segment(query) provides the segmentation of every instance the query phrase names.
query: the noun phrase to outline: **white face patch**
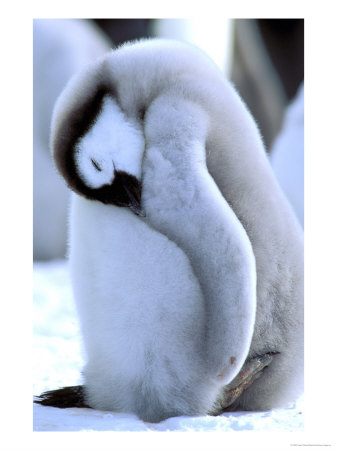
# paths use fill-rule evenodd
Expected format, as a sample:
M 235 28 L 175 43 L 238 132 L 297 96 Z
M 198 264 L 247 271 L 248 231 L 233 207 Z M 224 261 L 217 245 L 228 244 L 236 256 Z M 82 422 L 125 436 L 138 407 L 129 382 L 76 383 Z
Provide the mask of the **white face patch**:
M 79 175 L 86 185 L 91 188 L 98 188 L 104 185 L 113 183 L 114 177 L 114 171 L 124 171 L 140 179 L 141 175 L 141 166 L 144 149 L 144 138 L 141 129 L 131 123 L 113 98 L 107 95 L 103 100 L 101 111 L 96 120 L 86 135 L 79 140 L 75 148 L 75 162 Z

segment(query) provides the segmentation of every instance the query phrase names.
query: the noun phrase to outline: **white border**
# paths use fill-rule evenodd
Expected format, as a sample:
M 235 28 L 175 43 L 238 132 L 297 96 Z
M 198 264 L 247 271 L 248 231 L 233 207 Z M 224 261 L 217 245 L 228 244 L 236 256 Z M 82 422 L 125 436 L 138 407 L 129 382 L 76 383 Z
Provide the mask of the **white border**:
M 322 0 L 318 2 L 287 0 L 280 2 L 253 0 L 228 2 L 169 1 L 163 9 L 162 2 L 124 1 L 118 5 L 111 1 L 80 2 L 60 1 L 56 2 L 37 1 L 25 2 L 12 2 L 2 13 L 1 39 L 2 47 L 2 64 L 1 73 L 3 98 L 1 112 L 2 134 L 1 221 L 2 277 L 1 354 L 2 417 L 1 447 L 8 449 L 75 449 L 136 448 L 146 444 L 147 448 L 175 448 L 277 449 L 290 448 L 290 444 L 331 444 L 336 445 L 336 324 L 336 230 L 336 192 L 336 153 L 336 109 L 337 99 L 336 42 L 336 1 Z M 209 16 L 222 14 L 228 18 L 305 18 L 305 211 L 306 259 L 306 431 L 302 433 L 261 433 L 257 432 L 209 433 L 146 433 L 130 432 L 52 433 L 32 432 L 31 375 L 31 322 L 32 188 L 32 19 L 40 17 L 119 18 L 126 17 L 187 18 L 205 14 Z

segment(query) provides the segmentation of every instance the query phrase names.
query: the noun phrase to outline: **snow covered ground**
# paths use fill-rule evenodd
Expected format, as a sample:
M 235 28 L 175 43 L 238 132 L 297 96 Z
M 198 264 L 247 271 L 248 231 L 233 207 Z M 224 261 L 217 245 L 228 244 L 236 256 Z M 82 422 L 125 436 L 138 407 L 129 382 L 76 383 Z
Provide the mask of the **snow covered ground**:
M 81 347 L 81 341 L 78 324 L 73 302 L 67 262 L 63 260 L 56 260 L 48 262 L 34 263 L 34 276 L 33 280 L 34 296 L 33 318 L 34 322 L 34 395 L 39 395 L 42 391 L 70 385 L 81 384 L 81 370 L 84 360 Z M 115 431 L 273 431 L 299 432 L 304 430 L 303 398 L 286 409 L 282 409 L 265 412 L 244 412 L 226 413 L 216 417 L 209 416 L 197 417 L 179 417 L 171 418 L 157 424 L 146 423 L 138 419 L 135 415 L 75 408 L 65 410 L 34 404 L 34 431 L 92 431 L 96 430 Z

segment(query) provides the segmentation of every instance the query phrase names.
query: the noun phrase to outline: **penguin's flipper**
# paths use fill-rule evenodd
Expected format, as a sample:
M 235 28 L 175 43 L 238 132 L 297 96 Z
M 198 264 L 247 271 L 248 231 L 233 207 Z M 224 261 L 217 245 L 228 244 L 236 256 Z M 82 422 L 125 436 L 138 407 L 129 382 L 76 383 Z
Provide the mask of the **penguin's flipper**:
M 230 407 L 239 396 L 256 380 L 260 377 L 265 369 L 270 365 L 274 358 L 277 353 L 273 352 L 270 352 L 265 354 L 254 357 L 246 361 L 241 370 L 234 380 L 225 387 L 223 391 L 219 406 L 222 411 L 229 411 L 232 409 Z
M 80 385 L 76 386 L 71 386 L 45 392 L 40 395 L 35 397 L 34 402 L 45 406 L 49 406 L 61 408 L 70 408 L 74 407 L 83 408 L 91 408 L 85 403 L 84 392 L 84 387 Z
M 247 358 L 253 334 L 256 308 L 256 275 L 255 256 L 248 236 L 242 224 L 221 192 L 208 170 L 206 157 L 211 145 L 207 140 L 211 127 L 208 112 L 196 102 L 183 98 L 177 93 L 159 95 L 147 111 L 144 130 L 147 145 L 142 168 L 142 205 L 146 213 L 146 219 L 150 226 L 173 242 L 185 253 L 191 264 L 192 269 L 199 282 L 205 303 L 205 333 L 204 346 L 200 351 L 208 374 L 223 386 L 231 382 L 238 374 Z

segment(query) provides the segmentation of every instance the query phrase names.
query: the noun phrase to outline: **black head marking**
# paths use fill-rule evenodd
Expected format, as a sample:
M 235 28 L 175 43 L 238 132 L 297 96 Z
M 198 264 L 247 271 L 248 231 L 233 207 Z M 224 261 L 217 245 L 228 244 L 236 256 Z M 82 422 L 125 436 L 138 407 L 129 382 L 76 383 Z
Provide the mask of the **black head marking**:
M 74 153 L 76 145 L 81 138 L 87 133 L 94 124 L 101 110 L 104 96 L 108 94 L 105 88 L 99 87 L 93 95 L 85 100 L 84 104 L 76 105 L 70 113 L 65 117 L 60 125 L 53 144 L 53 148 L 54 158 L 56 166 L 65 179 L 69 188 L 79 194 L 85 195 L 87 187 L 79 176 L 76 169 Z
M 113 183 L 109 185 L 105 185 L 96 189 L 88 189 L 85 196 L 89 199 L 98 200 L 105 204 L 112 204 L 118 206 L 128 206 L 135 214 L 143 216 L 144 214 L 141 208 L 141 182 L 134 176 L 123 171 L 115 171 Z
M 68 187 L 77 193 L 91 200 L 98 200 L 105 204 L 112 204 L 118 206 L 128 206 L 136 215 L 144 215 L 141 209 L 141 182 L 134 176 L 122 171 L 115 170 L 114 175 L 114 179 L 112 183 L 98 188 L 91 188 L 86 185 L 79 175 L 76 167 L 75 158 L 75 149 L 78 142 L 90 129 L 95 123 L 101 111 L 104 98 L 109 95 L 116 97 L 111 90 L 101 86 L 97 88 L 96 92 L 86 102 L 75 108 L 71 112 L 64 120 L 59 129 L 63 131 L 57 134 L 57 138 L 54 143 L 54 156 L 56 165 L 68 184 Z M 97 161 L 91 158 L 91 162 L 97 171 L 101 171 L 102 169 Z

